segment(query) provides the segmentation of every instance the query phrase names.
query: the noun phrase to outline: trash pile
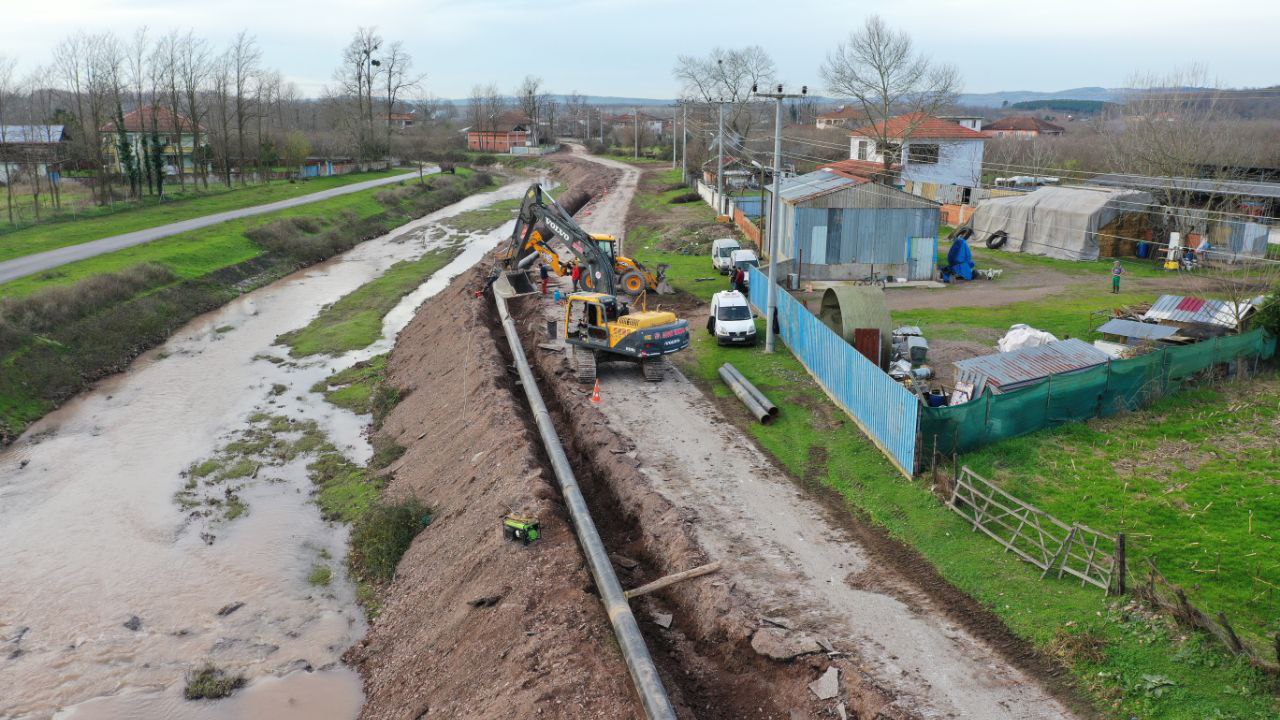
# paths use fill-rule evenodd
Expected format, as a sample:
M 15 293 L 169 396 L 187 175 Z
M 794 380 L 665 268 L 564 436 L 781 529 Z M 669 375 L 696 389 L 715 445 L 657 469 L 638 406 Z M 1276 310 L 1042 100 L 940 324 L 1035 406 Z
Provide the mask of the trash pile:
M 918 326 L 900 326 L 892 332 L 893 355 L 888 370 L 888 374 L 918 396 L 922 402 L 932 407 L 936 407 L 946 404 L 946 395 L 940 390 L 933 390 L 930 382 L 934 377 L 934 371 L 926 364 L 929 345 Z

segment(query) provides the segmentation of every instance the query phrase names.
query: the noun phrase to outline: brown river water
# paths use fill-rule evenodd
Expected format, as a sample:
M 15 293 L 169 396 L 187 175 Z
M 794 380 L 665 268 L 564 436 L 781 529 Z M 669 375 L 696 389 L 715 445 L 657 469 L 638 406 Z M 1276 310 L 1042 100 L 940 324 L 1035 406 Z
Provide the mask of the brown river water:
M 519 198 L 527 184 L 519 182 L 465 200 L 366 243 L 329 262 L 301 271 L 190 322 L 163 345 L 40 421 L 0 456 L 0 718 L 99 720 L 123 718 L 249 718 L 343 720 L 356 717 L 363 701 L 360 679 L 339 657 L 365 632 L 365 620 L 344 569 L 347 527 L 323 520 L 311 499 L 305 457 L 264 471 L 240 493 L 249 510 L 236 520 L 205 527 L 175 504 L 184 469 L 212 455 L 259 411 L 315 421 L 352 462 L 365 463 L 372 452 L 363 434 L 368 418 L 328 404 L 309 388 L 336 370 L 387 350 L 419 305 L 498 244 L 510 227 L 459 238 L 437 221 L 503 199 Z M 336 358 L 320 357 L 276 365 L 255 355 L 287 356 L 275 336 L 308 323 L 322 307 L 376 277 L 391 265 L 447 243 L 466 242 L 462 254 L 400 303 L 385 319 L 382 338 L 369 348 Z M 182 699 L 185 674 L 208 661 L 249 678 L 248 686 L 226 700 L 193 702 Z M 333 567 L 333 581 L 321 588 L 307 579 L 317 562 Z M 244 605 L 222 616 L 218 611 L 235 603 Z

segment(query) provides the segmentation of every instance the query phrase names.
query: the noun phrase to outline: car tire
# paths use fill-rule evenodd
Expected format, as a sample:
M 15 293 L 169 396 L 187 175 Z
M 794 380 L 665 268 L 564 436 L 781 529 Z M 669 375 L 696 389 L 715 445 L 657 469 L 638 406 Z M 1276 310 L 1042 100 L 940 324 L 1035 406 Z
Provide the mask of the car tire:
M 998 249 L 1004 246 L 1008 240 L 1008 234 L 1004 231 L 997 231 L 988 237 L 985 244 L 990 249 Z

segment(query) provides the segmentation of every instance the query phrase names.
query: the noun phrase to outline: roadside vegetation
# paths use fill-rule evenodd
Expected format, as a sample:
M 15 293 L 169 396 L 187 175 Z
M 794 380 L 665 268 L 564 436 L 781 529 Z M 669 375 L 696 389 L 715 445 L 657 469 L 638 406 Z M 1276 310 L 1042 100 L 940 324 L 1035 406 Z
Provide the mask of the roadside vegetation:
M 124 369 L 139 353 L 164 341 L 186 321 L 293 271 L 337 254 L 406 222 L 493 185 L 489 174 L 462 172 L 455 176 L 431 177 L 426 184 L 413 183 L 361 192 L 248 220 L 234 221 L 64 266 L 50 272 L 0 285 L 0 368 L 0 440 L 12 441 L 27 425 L 98 378 Z
M 854 515 L 875 524 L 928 560 L 945 580 L 976 599 L 1022 638 L 1069 669 L 1076 684 L 1104 716 L 1118 718 L 1272 718 L 1278 713 L 1276 682 L 1200 633 L 1186 631 L 1127 598 L 1108 598 L 1098 589 L 1041 575 L 971 527 L 938 500 L 926 478 L 905 479 L 822 390 L 782 342 L 771 356 L 756 348 L 721 347 L 696 326 L 689 351 L 675 356 L 683 371 L 799 483 L 816 493 L 835 493 Z M 1145 411 L 1084 425 L 1067 426 L 1001 444 L 962 459 L 1001 484 L 1017 479 L 1015 493 L 1095 527 L 1130 530 L 1131 548 L 1142 545 L 1158 524 L 1164 536 L 1129 560 L 1136 576 L 1144 553 L 1182 558 L 1177 580 L 1209 591 L 1205 606 L 1253 622 L 1255 629 L 1275 631 L 1275 606 L 1265 584 L 1277 580 L 1272 539 L 1260 537 L 1265 517 L 1275 538 L 1275 379 L 1270 379 L 1241 398 L 1241 388 L 1210 388 L 1171 398 Z M 643 208 L 661 208 L 660 196 L 673 193 L 667 172 L 646 173 L 632 208 L 639 224 L 628 232 L 628 244 L 645 264 L 670 263 L 667 278 L 677 290 L 704 304 L 729 283 L 711 267 L 705 245 L 684 240 L 692 211 L 712 223 L 712 210 L 701 203 L 655 215 Z M 779 416 L 771 425 L 756 424 L 718 378 L 717 367 L 730 361 L 779 407 Z M 1008 328 L 1008 309 L 985 308 L 895 314 L 895 321 L 928 323 L 961 317 L 975 326 Z M 1026 322 L 1061 319 L 1070 334 L 1089 320 L 1086 299 L 1067 297 L 1021 304 L 1039 313 Z M 1221 432 L 1206 433 L 1206 424 L 1238 414 Z M 1097 294 L 1103 306 L 1115 300 L 1106 292 Z M 1224 558 L 1220 576 L 1216 571 L 1219 551 Z M 1216 493 L 1224 498 L 1204 512 Z M 1252 535 L 1248 523 L 1248 510 L 1254 510 Z

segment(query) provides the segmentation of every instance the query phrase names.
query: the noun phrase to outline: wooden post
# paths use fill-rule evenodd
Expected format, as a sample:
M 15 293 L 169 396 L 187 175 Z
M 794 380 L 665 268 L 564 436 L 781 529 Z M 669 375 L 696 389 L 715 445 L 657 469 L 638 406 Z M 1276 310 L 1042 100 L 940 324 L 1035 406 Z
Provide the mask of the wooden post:
M 1278 664 L 1280 662 L 1280 632 L 1277 632 L 1274 639 L 1274 648 Z
M 1219 623 L 1227 633 L 1229 640 L 1230 647 L 1235 654 L 1245 654 L 1245 648 L 1229 623 L 1224 612 L 1217 612 L 1217 618 Z
M 1113 571 L 1116 573 L 1116 581 L 1115 586 L 1117 595 L 1123 595 L 1127 593 L 1127 588 L 1126 577 L 1127 573 L 1126 556 L 1126 538 L 1124 533 L 1118 533 L 1116 540 L 1116 552 Z
M 933 483 L 936 487 L 939 483 L 939 474 L 937 464 L 938 457 L 937 440 L 937 436 L 935 432 L 933 439 L 933 445 L 931 459 L 931 468 L 933 479 Z

